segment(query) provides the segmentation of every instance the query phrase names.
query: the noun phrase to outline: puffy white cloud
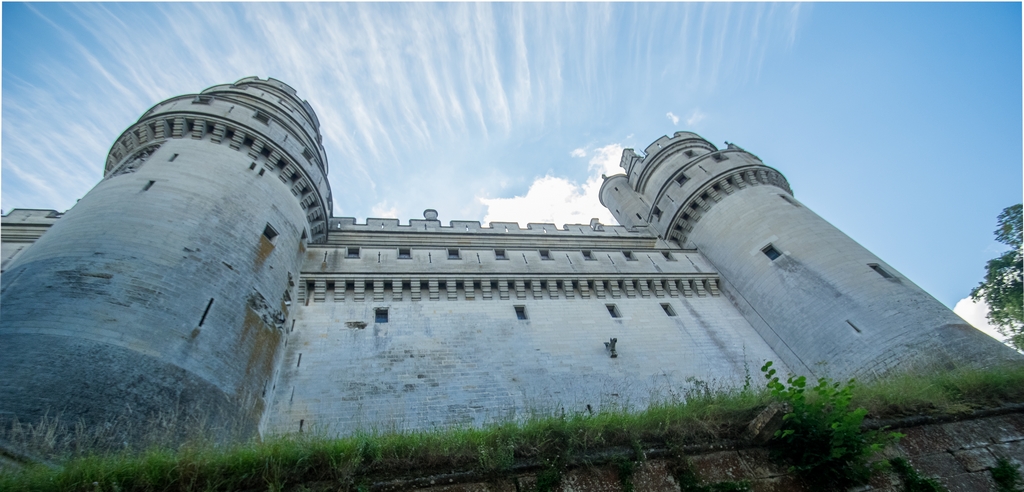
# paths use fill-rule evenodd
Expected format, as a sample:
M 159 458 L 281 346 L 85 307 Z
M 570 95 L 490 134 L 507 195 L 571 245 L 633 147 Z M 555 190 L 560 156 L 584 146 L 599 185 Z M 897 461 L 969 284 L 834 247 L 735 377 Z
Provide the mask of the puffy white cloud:
M 601 174 L 610 175 L 620 172 L 619 165 L 622 149 L 621 144 L 610 144 L 595 150 L 593 156 L 588 163 L 589 177 L 582 185 L 562 177 L 548 175 L 536 179 L 531 185 L 525 195 L 508 198 L 476 198 L 488 208 L 483 223 L 496 221 L 517 222 L 524 226 L 529 222 L 544 223 L 553 223 L 559 226 L 566 224 L 588 224 L 592 218 L 598 218 L 602 223 L 609 224 L 615 223 L 609 211 L 600 204 L 599 193 L 602 182 Z
M 586 151 L 582 148 L 579 148 L 575 149 L 570 153 L 571 157 L 581 158 L 586 156 Z
M 1004 341 L 1006 337 L 999 333 L 994 326 L 990 325 L 986 317 L 989 308 L 984 301 L 977 302 L 969 297 L 959 300 L 952 311 L 979 330 L 1000 341 Z
M 669 113 L 666 113 L 666 117 L 670 119 L 673 123 L 674 125 L 679 123 L 679 117 L 675 115 L 671 112 L 667 112 Z

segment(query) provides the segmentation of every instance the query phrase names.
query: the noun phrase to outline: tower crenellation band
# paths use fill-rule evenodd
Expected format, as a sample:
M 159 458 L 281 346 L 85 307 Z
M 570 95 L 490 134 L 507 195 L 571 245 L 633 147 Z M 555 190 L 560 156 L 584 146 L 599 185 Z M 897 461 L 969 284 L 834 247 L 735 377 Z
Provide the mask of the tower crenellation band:
M 839 378 L 880 376 L 894 371 L 1022 361 L 1019 355 L 975 330 L 915 284 L 798 201 L 784 175 L 733 143 L 721 149 L 691 131 L 660 137 L 641 153 L 625 148 L 620 161 L 623 173 L 605 177 L 599 196 L 619 224 L 556 224 L 441 220 L 433 209 L 403 224 L 399 219 L 334 217 L 327 159 L 315 111 L 293 88 L 277 80 L 251 77 L 157 103 L 112 143 L 101 181 L 67 212 L 15 209 L 3 218 L 0 355 L 6 366 L 0 381 L 0 416 L 29 422 L 55 413 L 96 426 L 126 416 L 142 421 L 171 408 L 183 417 L 200 415 L 228 435 L 295 432 L 313 424 L 338 435 L 379 428 L 411 429 L 480 424 L 516 416 L 516 412 L 640 407 L 682 393 L 696 379 L 733 387 L 743 384 L 747 369 L 772 359 L 782 372 Z M 603 344 L 616 339 L 614 359 Z

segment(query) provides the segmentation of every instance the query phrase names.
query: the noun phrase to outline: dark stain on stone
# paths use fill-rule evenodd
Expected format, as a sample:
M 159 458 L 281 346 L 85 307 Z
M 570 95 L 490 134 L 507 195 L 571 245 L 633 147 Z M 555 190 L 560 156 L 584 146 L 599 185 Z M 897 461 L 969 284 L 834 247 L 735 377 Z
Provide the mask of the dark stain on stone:
M 256 251 L 255 258 L 254 268 L 259 269 L 264 263 L 274 249 L 274 244 L 264 236 L 260 234 L 259 244 Z

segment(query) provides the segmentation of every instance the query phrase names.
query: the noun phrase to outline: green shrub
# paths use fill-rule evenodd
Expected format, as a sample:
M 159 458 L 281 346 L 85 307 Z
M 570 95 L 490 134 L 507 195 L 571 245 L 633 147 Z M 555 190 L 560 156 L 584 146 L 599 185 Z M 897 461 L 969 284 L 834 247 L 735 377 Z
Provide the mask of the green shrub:
M 791 411 L 784 416 L 782 428 L 777 432 L 772 442 L 774 456 L 790 463 L 790 470 L 797 473 L 818 490 L 833 488 L 840 489 L 852 485 L 866 483 L 876 468 L 867 461 L 869 457 L 884 448 L 886 444 L 897 441 L 901 435 L 882 431 L 864 431 L 860 427 L 868 411 L 863 408 L 850 409 L 854 385 L 853 379 L 844 385 L 821 377 L 815 386 L 808 389 L 805 376 L 789 377 L 786 384 L 781 383 L 769 360 L 762 368 L 772 397 L 791 406 Z
M 990 470 L 994 481 L 997 483 L 997 492 L 1020 492 L 1022 489 L 1021 485 L 1024 485 L 1024 482 L 1019 471 L 1020 465 L 1011 464 L 1006 458 L 999 458 L 995 467 Z
M 906 492 L 947 492 L 945 488 L 934 479 L 920 476 L 905 459 L 897 457 L 888 461 L 894 471 L 900 478 L 905 488 Z

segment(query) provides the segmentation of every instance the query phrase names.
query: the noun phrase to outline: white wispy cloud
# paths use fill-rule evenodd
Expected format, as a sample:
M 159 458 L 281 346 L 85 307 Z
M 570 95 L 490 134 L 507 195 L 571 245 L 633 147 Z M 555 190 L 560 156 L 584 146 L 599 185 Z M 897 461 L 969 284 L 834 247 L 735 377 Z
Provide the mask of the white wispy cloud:
M 330 179 L 335 186 L 336 211 L 364 217 L 398 189 L 409 198 L 393 205 L 399 213 L 419 215 L 401 207 L 425 201 L 472 202 L 478 190 L 497 194 L 501 179 L 522 183 L 522 175 L 510 176 L 483 166 L 481 158 L 464 151 L 486 152 L 495 144 L 514 149 L 508 142 L 534 142 L 564 130 L 568 124 L 583 125 L 606 115 L 607 102 L 655 88 L 644 78 L 701 80 L 712 58 L 746 53 L 759 66 L 772 39 L 795 33 L 803 9 L 737 6 L 730 8 L 759 23 L 755 37 L 738 28 L 721 33 L 729 9 L 688 5 L 610 4 L 276 4 L 272 3 L 116 4 L 29 4 L 22 10 L 47 21 L 57 48 L 43 53 L 25 74 L 4 67 L 3 132 L 3 208 L 34 206 L 67 209 L 100 179 L 106 154 L 114 139 L 152 105 L 164 99 L 253 75 L 278 78 L 292 85 L 317 111 L 331 167 Z M 516 172 L 537 175 L 553 163 L 525 162 Z M 456 179 L 471 181 L 471 186 L 449 189 Z M 53 145 L 73 135 L 75 145 Z M 714 49 L 714 39 L 733 40 Z M 670 115 L 674 125 L 682 118 Z
M 688 127 L 693 127 L 703 120 L 707 115 L 700 110 L 695 108 L 687 119 L 686 123 Z
M 582 148 L 575 148 L 570 154 L 571 157 L 580 158 L 585 157 L 586 155 L 586 151 Z
M 678 124 L 679 120 L 679 117 L 675 115 L 671 112 L 667 112 L 666 116 L 673 124 L 674 125 Z

